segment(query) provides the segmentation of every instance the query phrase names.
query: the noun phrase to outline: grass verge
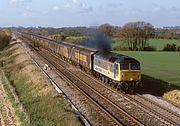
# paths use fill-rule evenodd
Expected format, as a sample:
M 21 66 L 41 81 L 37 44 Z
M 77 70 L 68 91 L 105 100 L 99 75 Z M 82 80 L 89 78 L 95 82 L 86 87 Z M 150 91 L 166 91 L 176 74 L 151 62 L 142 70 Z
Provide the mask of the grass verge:
M 46 77 L 41 72 L 32 62 L 28 56 L 25 53 L 20 44 L 13 44 L 13 45 L 9 47 L 6 51 L 1 52 L 0 59 L 3 63 L 3 68 L 8 79 L 11 84 L 14 88 L 16 93 L 18 96 L 21 103 L 26 111 L 28 116 L 30 120 L 30 125 L 37 126 L 80 126 L 82 125 L 79 119 L 74 113 L 74 112 L 69 105 L 53 88 L 50 84 Z
M 6 92 L 7 96 L 7 97 L 11 103 L 13 108 L 14 108 L 16 116 L 18 117 L 18 121 L 19 121 L 21 126 L 29 126 L 29 123 L 24 112 L 22 112 L 22 108 L 20 104 L 19 103 L 15 98 L 13 93 L 12 92 L 13 89 L 10 84 L 5 75 L 3 70 L 1 68 L 0 70 L 0 74 L 3 86 Z

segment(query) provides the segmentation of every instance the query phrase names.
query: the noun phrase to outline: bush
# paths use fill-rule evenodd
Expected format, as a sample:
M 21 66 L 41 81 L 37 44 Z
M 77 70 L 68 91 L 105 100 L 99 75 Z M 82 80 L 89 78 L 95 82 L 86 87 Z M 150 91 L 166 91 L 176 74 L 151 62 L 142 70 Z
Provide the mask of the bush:
M 80 36 L 78 37 L 68 37 L 64 40 L 71 43 L 80 43 L 86 40 L 86 37 L 84 36 Z
M 163 51 L 176 51 L 176 44 L 172 43 L 174 44 L 167 44 L 165 47 L 164 45 Z
M 6 31 L 1 30 L 0 33 L 0 50 L 2 50 L 8 45 L 11 40 L 11 36 L 10 33 L 9 33 Z
M 178 46 L 177 51 L 180 51 L 180 46 Z
M 146 46 L 148 47 L 144 47 L 143 51 L 156 51 L 156 48 L 153 46 Z
M 53 39 L 58 40 L 64 41 L 66 38 L 67 37 L 63 34 L 56 34 L 48 36 Z
M 127 47 L 116 46 L 112 48 L 114 49 L 112 50 L 119 51 L 129 51 L 129 48 Z

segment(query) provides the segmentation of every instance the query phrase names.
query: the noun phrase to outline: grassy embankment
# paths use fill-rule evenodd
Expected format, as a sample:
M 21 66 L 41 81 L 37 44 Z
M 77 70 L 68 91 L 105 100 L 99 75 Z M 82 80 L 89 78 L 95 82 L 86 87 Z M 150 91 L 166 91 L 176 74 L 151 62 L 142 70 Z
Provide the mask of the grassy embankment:
M 11 44 L 6 50 L 2 51 L 0 57 L 0 61 L 4 61 L 3 66 L 3 68 L 6 74 L 9 81 L 14 88 L 30 119 L 30 125 L 41 126 L 50 126 L 54 125 L 59 126 L 77 126 L 82 125 L 79 120 L 75 115 L 73 110 L 69 107 L 68 103 L 60 96 L 57 93 L 50 84 L 46 77 L 42 74 L 40 70 L 34 65 L 30 59 L 25 53 L 20 44 L 14 43 L 15 44 Z M 25 126 L 28 123 L 24 123 Z

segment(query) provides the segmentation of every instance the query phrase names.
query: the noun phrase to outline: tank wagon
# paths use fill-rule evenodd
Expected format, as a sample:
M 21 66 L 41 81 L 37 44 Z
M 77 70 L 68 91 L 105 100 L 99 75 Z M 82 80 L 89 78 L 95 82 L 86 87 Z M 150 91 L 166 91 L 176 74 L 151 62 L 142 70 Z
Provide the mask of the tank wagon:
M 22 36 L 27 38 L 30 40 L 29 44 L 38 49 L 45 49 L 53 53 L 54 53 L 63 59 L 75 65 L 77 65 L 81 68 L 86 71 L 90 71 L 95 77 L 99 79 L 105 83 L 109 83 L 110 84 L 114 87 L 118 89 L 122 89 L 122 90 L 127 92 L 131 91 L 135 91 L 141 84 L 141 71 L 140 62 L 137 60 L 131 57 L 124 55 L 112 52 L 101 52 L 96 49 L 90 48 L 80 45 L 55 40 L 41 36 L 27 33 L 22 33 Z

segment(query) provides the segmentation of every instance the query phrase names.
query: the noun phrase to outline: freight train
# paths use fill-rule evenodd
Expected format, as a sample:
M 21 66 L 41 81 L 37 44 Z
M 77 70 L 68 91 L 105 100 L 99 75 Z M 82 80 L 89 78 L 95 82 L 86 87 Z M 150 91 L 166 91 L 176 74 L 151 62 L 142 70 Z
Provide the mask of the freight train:
M 103 82 L 111 85 L 115 88 L 119 90 L 120 89 L 126 92 L 133 91 L 134 91 L 140 87 L 141 83 L 141 71 L 140 62 L 137 60 L 131 57 L 124 55 L 112 52 L 113 51 L 103 52 L 102 52 L 96 49 L 90 48 L 80 45 L 69 43 L 67 42 L 54 40 L 49 38 L 38 35 L 36 35 L 28 33 L 21 33 L 22 36 L 30 40 L 29 43 L 34 47 L 41 49 L 41 48 L 49 51 L 56 54 L 60 57 L 76 65 L 81 66 L 79 67 L 86 71 L 90 71 L 95 77 L 99 79 Z

